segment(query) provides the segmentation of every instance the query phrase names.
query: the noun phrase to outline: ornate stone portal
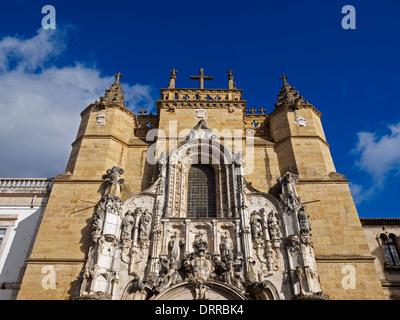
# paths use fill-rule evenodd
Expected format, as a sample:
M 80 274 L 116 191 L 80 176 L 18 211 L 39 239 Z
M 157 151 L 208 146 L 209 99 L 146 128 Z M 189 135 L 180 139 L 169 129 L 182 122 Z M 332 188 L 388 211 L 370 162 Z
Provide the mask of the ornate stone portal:
M 125 202 L 120 199 L 120 188 L 124 181 L 120 176 L 125 172 L 120 168 L 111 168 L 104 177 L 105 183 L 104 193 L 94 212 L 92 227 L 92 244 L 89 250 L 87 262 L 81 274 L 81 283 L 79 299 L 131 299 L 138 300 L 155 299 L 300 299 L 327 299 L 321 292 L 311 236 L 311 229 L 307 214 L 296 191 L 296 177 L 289 173 L 277 180 L 279 198 L 256 190 L 247 183 L 243 174 L 243 159 L 241 155 L 232 153 L 220 143 L 202 119 L 181 144 L 167 155 L 162 154 L 158 161 L 158 179 L 149 189 L 131 196 Z M 217 216 L 210 218 L 187 218 L 186 213 L 186 189 L 189 167 L 196 162 L 199 156 L 208 158 L 215 171 L 218 186 L 216 194 L 217 204 Z

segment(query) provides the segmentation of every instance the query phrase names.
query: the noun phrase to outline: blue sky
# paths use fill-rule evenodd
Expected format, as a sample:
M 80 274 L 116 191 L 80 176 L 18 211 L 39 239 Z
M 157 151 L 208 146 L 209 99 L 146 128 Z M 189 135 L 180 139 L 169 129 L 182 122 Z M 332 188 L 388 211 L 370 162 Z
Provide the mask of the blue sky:
M 95 101 L 113 81 L 113 75 L 120 71 L 124 76 L 121 80 L 129 109 L 136 111 L 143 107 L 155 113 L 155 100 L 159 98 L 159 89 L 168 86 L 170 69 L 178 69 L 177 87 L 197 87 L 197 82 L 188 79 L 202 67 L 214 80 L 205 82 L 206 87 L 227 88 L 227 69 L 233 69 L 237 87 L 244 90 L 244 97 L 249 108 L 272 110 L 282 82 L 278 77 L 283 73 L 290 77 L 288 82 L 322 113 L 322 122 L 337 171 L 350 180 L 359 215 L 363 217 L 400 217 L 400 212 L 395 201 L 399 190 L 400 146 L 400 114 L 397 96 L 400 86 L 400 43 L 400 1 L 201 1 L 66 1 L 52 0 L 42 1 L 14 0 L 3 4 L 0 14 L 0 111 L 2 115 L 1 136 L 0 177 L 31 177 L 54 176 L 64 171 L 80 120 L 79 113 L 90 103 Z M 43 30 L 41 26 L 43 5 L 52 4 L 56 10 L 56 30 Z M 356 8 L 356 30 L 342 29 L 342 7 L 349 4 Z

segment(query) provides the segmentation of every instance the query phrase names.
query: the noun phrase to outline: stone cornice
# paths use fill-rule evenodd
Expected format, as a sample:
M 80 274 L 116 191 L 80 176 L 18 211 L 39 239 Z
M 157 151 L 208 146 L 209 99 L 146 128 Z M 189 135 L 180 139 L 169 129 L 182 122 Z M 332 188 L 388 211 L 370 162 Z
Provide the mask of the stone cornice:
M 315 135 L 309 135 L 305 136 L 301 135 L 290 135 L 276 142 L 275 143 L 276 147 L 277 146 L 288 139 L 293 138 L 307 139 L 310 138 L 316 138 L 320 140 L 322 142 L 329 148 L 330 146 L 326 141 L 319 136 Z
M 245 110 L 246 106 L 246 100 L 240 100 L 239 101 L 231 100 L 215 101 L 211 100 L 157 100 L 156 102 L 158 114 L 160 109 L 167 109 L 172 111 L 175 109 L 207 109 L 211 108 L 215 109 L 220 108 L 231 108 Z
M 61 258 L 62 259 L 54 258 L 29 258 L 25 261 L 29 264 L 71 264 L 82 263 L 86 262 L 86 259 L 79 259 L 69 258 L 65 259 Z
M 294 107 L 293 104 L 286 104 L 274 109 L 270 114 L 269 112 L 268 117 L 274 116 L 276 114 L 282 111 L 290 109 L 290 111 L 298 110 L 299 109 L 307 108 L 311 109 L 320 119 L 322 117 L 322 113 L 317 110 L 313 105 L 309 104 L 302 104 L 298 106 Z
M 107 106 L 107 108 L 101 107 L 100 103 L 99 102 L 97 103 L 93 103 L 91 104 L 80 113 L 80 114 L 82 118 L 85 112 L 91 111 L 96 108 L 98 108 L 99 111 L 107 109 L 116 108 L 120 110 L 130 116 L 135 120 L 135 127 L 136 125 L 136 114 L 129 110 L 127 108 L 117 104 L 112 104 L 114 105 Z
M 333 263 L 331 262 L 337 263 L 352 262 L 356 262 L 363 263 L 361 262 L 369 263 L 373 262 L 376 258 L 372 256 L 368 256 L 348 255 L 344 256 L 340 255 L 316 255 L 315 258 L 318 264 L 319 263 Z
M 364 226 L 374 226 L 391 225 L 400 226 L 400 218 L 360 218 L 361 224 Z
M 82 135 L 73 142 L 72 145 L 73 146 L 85 138 L 86 139 L 110 139 L 119 143 L 126 147 L 130 148 L 131 147 L 146 147 L 153 143 L 155 142 L 153 141 L 152 141 L 148 143 L 142 140 L 143 139 L 137 139 L 143 142 L 141 143 L 143 144 L 136 144 L 132 142 L 132 139 L 127 143 L 123 141 L 112 135 Z

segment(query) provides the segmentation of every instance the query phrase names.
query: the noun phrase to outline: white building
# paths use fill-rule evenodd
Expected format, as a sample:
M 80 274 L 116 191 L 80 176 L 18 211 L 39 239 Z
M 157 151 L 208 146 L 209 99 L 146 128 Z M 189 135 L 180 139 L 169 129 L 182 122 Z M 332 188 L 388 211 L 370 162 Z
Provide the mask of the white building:
M 0 178 L 0 300 L 14 300 L 18 292 L 25 269 L 26 264 L 26 260 L 29 256 L 32 247 L 49 197 L 52 185 L 52 178 Z

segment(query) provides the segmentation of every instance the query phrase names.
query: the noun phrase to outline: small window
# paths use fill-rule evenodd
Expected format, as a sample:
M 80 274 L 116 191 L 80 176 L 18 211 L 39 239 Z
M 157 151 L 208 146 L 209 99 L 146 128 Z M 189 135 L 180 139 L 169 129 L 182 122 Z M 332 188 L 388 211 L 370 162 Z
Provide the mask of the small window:
M 5 239 L 7 228 L 3 227 L 0 227 L 0 247 L 3 242 L 4 237 Z
M 384 234 L 383 233 L 380 237 L 381 244 L 387 265 L 390 266 L 400 266 L 400 259 L 398 249 L 396 243 L 396 237 L 393 233 L 388 236 Z

